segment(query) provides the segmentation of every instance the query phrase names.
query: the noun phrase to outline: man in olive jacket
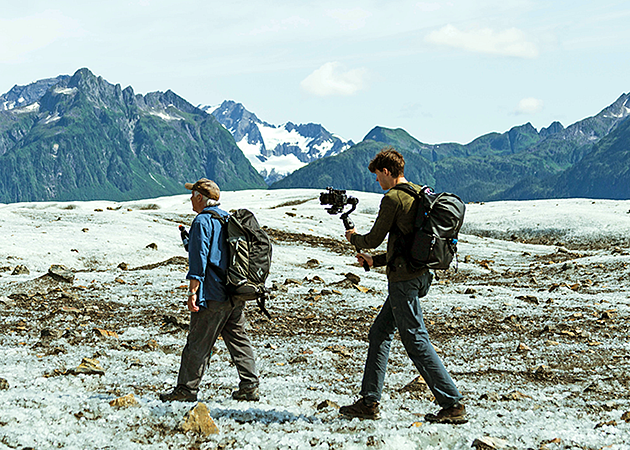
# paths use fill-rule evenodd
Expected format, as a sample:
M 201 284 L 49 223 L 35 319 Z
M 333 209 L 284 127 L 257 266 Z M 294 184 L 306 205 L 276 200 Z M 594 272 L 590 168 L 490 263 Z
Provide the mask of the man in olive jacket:
M 352 405 L 340 407 L 340 413 L 347 416 L 374 419 L 380 418 L 379 407 L 391 342 L 397 327 L 407 353 L 431 390 L 442 409 L 436 414 L 425 414 L 425 421 L 458 424 L 467 422 L 465 407 L 460 402 L 462 397 L 431 343 L 423 319 L 419 298 L 427 295 L 433 276 L 426 268 L 412 269 L 397 249 L 397 240 L 412 231 L 418 205 L 414 203 L 414 197 L 400 189 L 391 189 L 396 185 L 407 183 L 417 191 L 422 187 L 409 183 L 404 176 L 404 157 L 391 147 L 381 150 L 370 163 L 369 170 L 376 175 L 376 179 L 383 190 L 387 191 L 382 200 L 377 218 L 370 232 L 364 235 L 357 234 L 354 228 L 346 231 L 346 238 L 359 249 L 372 249 L 378 247 L 389 233 L 386 253 L 372 256 L 361 252 L 356 256 L 360 263 L 366 262 L 372 267 L 387 266 L 388 296 L 369 333 L 369 348 L 359 400 Z

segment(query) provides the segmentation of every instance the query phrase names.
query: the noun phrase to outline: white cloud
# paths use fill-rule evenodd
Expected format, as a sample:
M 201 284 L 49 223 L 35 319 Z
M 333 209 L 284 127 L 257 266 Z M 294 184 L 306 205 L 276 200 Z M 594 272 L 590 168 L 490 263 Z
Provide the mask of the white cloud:
M 516 28 L 512 28 L 497 32 L 489 28 L 478 29 L 469 31 L 462 31 L 450 24 L 438 30 L 432 32 L 424 38 L 428 42 L 462 49 L 473 52 L 493 54 L 526 58 L 534 58 L 538 56 L 538 50 L 536 46 L 533 42 L 528 41 L 524 32 Z
M 0 19 L 0 63 L 18 63 L 23 61 L 26 54 L 47 46 L 61 38 L 75 36 L 80 33 L 80 29 L 75 22 L 58 11 L 49 10 L 30 16 L 11 20 Z
M 366 23 L 366 19 L 372 15 L 370 12 L 358 7 L 351 9 L 336 9 L 327 11 L 327 14 L 338 21 L 344 27 L 350 30 L 356 30 L 365 27 Z
M 542 100 L 534 98 L 528 97 L 530 98 L 524 98 L 519 102 L 517 107 L 515 113 L 520 115 L 523 114 L 533 114 L 542 111 L 544 105 Z
M 308 76 L 300 84 L 301 88 L 310 93 L 317 96 L 347 96 L 352 95 L 365 87 L 367 72 L 366 68 L 360 68 L 344 71 L 342 65 L 338 62 L 327 62 Z

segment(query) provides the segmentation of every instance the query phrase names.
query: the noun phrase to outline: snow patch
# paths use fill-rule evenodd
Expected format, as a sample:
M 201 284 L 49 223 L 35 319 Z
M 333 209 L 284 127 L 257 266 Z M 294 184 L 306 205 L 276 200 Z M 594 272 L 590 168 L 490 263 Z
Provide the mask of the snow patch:
M 53 88 L 53 93 L 56 94 L 69 95 L 73 95 L 77 92 L 77 88 L 66 88 L 58 87 L 54 89 Z
M 17 114 L 29 113 L 38 111 L 41 105 L 37 102 L 34 103 L 23 107 L 13 109 L 13 112 Z

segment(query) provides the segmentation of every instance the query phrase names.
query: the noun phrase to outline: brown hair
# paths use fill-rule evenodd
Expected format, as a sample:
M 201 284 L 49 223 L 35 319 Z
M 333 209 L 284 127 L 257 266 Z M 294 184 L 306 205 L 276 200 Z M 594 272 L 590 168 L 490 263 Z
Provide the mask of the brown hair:
M 404 175 L 404 170 L 405 162 L 403 156 L 397 151 L 393 147 L 389 146 L 382 149 L 371 161 L 368 168 L 374 174 L 376 170 L 383 171 L 384 167 L 388 169 L 392 177 L 397 178 Z

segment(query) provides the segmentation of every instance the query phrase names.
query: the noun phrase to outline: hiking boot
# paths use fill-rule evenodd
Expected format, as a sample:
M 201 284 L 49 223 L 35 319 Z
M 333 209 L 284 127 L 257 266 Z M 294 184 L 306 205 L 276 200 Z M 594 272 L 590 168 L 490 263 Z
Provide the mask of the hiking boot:
M 259 387 L 255 385 L 240 387 L 237 391 L 232 391 L 232 398 L 238 401 L 260 401 L 260 396 Z
M 158 396 L 162 402 L 178 401 L 187 402 L 197 402 L 197 393 L 191 393 L 189 390 L 182 386 L 176 386 L 171 393 L 162 393 Z
M 348 417 L 356 417 L 366 419 L 371 419 L 375 420 L 380 418 L 380 413 L 379 402 L 371 401 L 366 400 L 365 398 L 361 398 L 352 405 L 344 406 L 340 407 L 339 412 L 341 414 Z
M 460 403 L 457 403 L 449 407 L 441 409 L 437 414 L 430 413 L 425 415 L 425 419 L 427 422 L 449 424 L 463 424 L 468 422 L 466 415 L 466 411 L 465 406 Z

